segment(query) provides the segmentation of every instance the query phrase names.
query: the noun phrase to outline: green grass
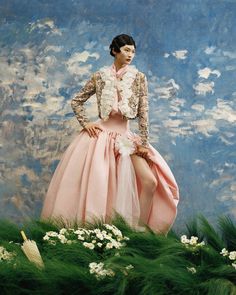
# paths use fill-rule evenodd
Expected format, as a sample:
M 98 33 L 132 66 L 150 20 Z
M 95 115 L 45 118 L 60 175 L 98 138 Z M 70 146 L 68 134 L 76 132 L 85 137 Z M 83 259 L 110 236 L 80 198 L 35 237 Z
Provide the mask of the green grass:
M 26 222 L 21 226 L 5 220 L 0 221 L 0 246 L 5 247 L 7 251 L 17 253 L 11 261 L 0 261 L 0 294 L 101 294 L 105 294 L 175 295 L 189 294 L 194 295 L 236 295 L 236 269 L 231 265 L 233 261 L 221 255 L 221 251 L 224 247 L 229 251 L 236 251 L 236 227 L 230 218 L 225 216 L 218 219 L 217 229 L 210 225 L 206 218 L 200 215 L 187 223 L 183 231 L 188 237 L 197 236 L 199 242 L 204 241 L 205 245 L 199 247 L 185 246 L 178 235 L 172 229 L 167 236 L 155 234 L 150 228 L 145 232 L 137 232 L 132 230 L 119 215 L 111 222 L 122 231 L 123 235 L 129 237 L 125 246 L 118 250 L 114 249 L 100 251 L 88 249 L 79 241 L 71 245 L 58 243 L 52 246 L 42 239 L 47 231 L 57 231 L 63 227 L 63 223 L 54 223 L 37 220 L 31 220 Z M 28 260 L 17 243 L 22 243 L 22 238 L 19 230 L 24 230 L 28 238 L 36 241 L 46 267 L 41 270 Z M 89 270 L 90 262 L 103 262 L 106 268 L 114 271 L 115 275 L 111 277 L 107 276 L 98 280 Z M 97 220 L 94 224 L 90 223 L 84 225 L 86 229 L 102 228 L 103 220 Z M 192 273 L 187 267 L 194 267 L 196 272 Z M 125 271 L 127 265 L 133 265 L 132 269 Z M 75 228 L 80 225 L 73 224 Z

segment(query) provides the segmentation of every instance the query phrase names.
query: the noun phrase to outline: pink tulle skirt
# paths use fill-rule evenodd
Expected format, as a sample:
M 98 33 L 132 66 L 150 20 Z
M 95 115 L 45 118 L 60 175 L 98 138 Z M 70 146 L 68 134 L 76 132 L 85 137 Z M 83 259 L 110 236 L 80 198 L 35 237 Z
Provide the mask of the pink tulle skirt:
M 109 120 L 105 121 L 99 120 L 97 122 L 103 130 L 99 134 L 98 138 L 90 137 L 86 131 L 82 130 L 73 140 L 64 153 L 53 175 L 45 198 L 41 215 L 41 219 L 63 218 L 66 221 L 92 221 L 94 217 L 101 218 L 107 222 L 116 212 L 122 215 L 131 226 L 137 226 L 140 214 L 140 210 L 139 201 L 141 189 L 140 181 L 136 176 L 130 155 L 120 153 L 117 149 L 117 137 L 124 136 L 130 139 L 135 143 L 140 143 L 140 137 L 129 129 L 129 122 L 118 114 L 111 114 Z M 151 161 L 150 168 L 157 180 L 158 185 L 154 194 L 152 205 L 147 225 L 155 231 L 160 232 L 167 233 L 173 224 L 177 213 L 177 207 L 179 200 L 179 190 L 174 177 L 168 165 L 159 153 L 153 146 L 149 144 L 149 157 Z

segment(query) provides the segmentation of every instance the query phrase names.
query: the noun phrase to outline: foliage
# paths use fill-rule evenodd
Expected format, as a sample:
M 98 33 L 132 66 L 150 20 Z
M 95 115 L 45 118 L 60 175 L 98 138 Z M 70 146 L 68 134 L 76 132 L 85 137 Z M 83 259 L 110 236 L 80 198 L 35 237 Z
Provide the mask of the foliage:
M 0 286 L 1 294 L 108 294 L 119 295 L 123 294 L 158 295 L 181 295 L 185 294 L 200 295 L 236 295 L 236 227 L 229 217 L 219 217 L 217 229 L 213 228 L 204 216 L 199 216 L 189 222 L 180 237 L 172 230 L 166 235 L 157 235 L 148 227 L 145 232 L 139 232 L 132 229 L 119 215 L 110 224 L 106 224 L 101 220 L 97 220 L 93 223 L 79 224 L 74 224 L 69 227 L 62 222 L 58 223 L 46 221 L 32 220 L 26 222 L 20 226 L 5 220 L 0 221 Z M 24 230 L 29 238 L 36 241 L 46 267 L 41 270 L 27 260 L 20 246 L 22 242 L 19 230 Z

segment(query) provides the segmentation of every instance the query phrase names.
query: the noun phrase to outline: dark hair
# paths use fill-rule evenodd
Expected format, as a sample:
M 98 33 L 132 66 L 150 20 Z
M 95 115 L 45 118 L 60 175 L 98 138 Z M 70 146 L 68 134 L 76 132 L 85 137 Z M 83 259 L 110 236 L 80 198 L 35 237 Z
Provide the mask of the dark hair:
M 112 41 L 112 42 L 109 47 L 110 49 L 110 53 L 112 56 L 116 56 L 112 53 L 112 49 L 114 49 L 118 54 L 120 51 L 120 47 L 127 45 L 134 45 L 135 49 L 136 47 L 136 46 L 135 42 L 131 36 L 124 34 L 120 34 L 122 35 L 117 35 Z

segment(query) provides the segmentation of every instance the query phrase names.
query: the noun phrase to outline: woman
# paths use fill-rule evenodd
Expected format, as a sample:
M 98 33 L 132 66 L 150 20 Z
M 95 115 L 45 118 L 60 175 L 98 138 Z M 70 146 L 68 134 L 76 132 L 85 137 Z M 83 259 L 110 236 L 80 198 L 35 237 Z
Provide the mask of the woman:
M 68 147 L 56 169 L 50 184 L 44 203 L 41 218 L 48 218 L 61 217 L 66 220 L 92 221 L 94 217 L 98 218 L 102 217 L 107 223 L 117 211 L 136 229 L 142 230 L 142 225 L 147 225 L 158 233 L 167 233 L 175 220 L 179 198 L 179 190 L 172 172 L 165 161 L 158 152 L 150 145 L 148 135 L 148 112 L 147 81 L 146 76 L 135 67 L 130 65 L 135 55 L 136 46 L 133 37 L 123 34 L 115 37 L 110 46 L 110 53 L 114 58 L 113 64 L 102 68 L 93 74 L 82 89 L 72 99 L 71 105 L 77 119 L 83 128 Z M 84 104 L 94 93 L 97 98 L 98 112 L 100 119 L 95 122 L 90 122 L 85 113 Z M 129 127 L 129 120 L 138 118 L 139 128 L 139 135 L 132 132 Z

